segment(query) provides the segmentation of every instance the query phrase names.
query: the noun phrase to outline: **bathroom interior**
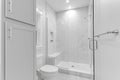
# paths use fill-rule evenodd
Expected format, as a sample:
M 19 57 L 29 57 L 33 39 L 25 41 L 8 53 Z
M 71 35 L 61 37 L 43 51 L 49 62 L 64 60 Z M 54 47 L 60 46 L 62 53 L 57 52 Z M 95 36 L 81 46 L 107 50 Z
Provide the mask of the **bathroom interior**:
M 120 40 L 120 0 L 0 0 L 0 80 L 120 80 Z
M 93 44 L 92 46 L 93 36 L 93 1 L 91 0 L 37 0 L 36 3 L 36 7 L 37 35 L 36 55 L 37 58 L 36 61 L 37 68 L 36 66 L 37 74 L 36 76 L 38 80 L 93 80 L 94 71 L 93 68 Z

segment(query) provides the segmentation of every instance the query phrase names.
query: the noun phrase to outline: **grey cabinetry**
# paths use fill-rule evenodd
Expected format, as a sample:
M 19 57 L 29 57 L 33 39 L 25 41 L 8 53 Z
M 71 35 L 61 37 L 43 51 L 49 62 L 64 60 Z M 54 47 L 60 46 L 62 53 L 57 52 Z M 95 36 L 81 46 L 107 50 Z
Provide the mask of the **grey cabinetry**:
M 5 44 L 6 42 L 5 51 L 5 80 L 34 80 L 34 75 L 35 71 L 34 62 L 35 57 L 34 48 L 35 47 L 34 44 L 35 31 L 34 30 L 29 28 L 25 28 L 26 25 L 15 24 L 7 22 L 6 21 L 5 28 Z
M 25 23 L 32 24 L 34 25 L 35 23 L 35 9 L 36 11 L 35 6 L 35 0 L 5 0 L 5 16 L 8 18 L 14 19 Z

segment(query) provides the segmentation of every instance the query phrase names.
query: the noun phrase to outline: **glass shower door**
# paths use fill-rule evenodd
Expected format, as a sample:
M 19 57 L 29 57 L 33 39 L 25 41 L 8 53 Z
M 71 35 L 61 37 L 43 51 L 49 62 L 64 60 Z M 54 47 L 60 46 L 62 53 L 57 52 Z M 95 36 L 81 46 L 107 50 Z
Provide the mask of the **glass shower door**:
M 120 38 L 119 34 L 120 26 L 120 1 L 118 0 L 94 0 L 95 4 L 94 2 L 94 9 L 95 7 L 94 14 L 95 14 L 94 17 L 95 20 L 94 25 L 95 23 L 94 29 L 95 37 L 94 37 L 98 42 L 98 50 L 95 51 L 95 69 L 96 73 L 95 75 L 96 79 L 94 80 L 120 80 L 120 61 L 119 63 L 120 59 Z
M 59 68 L 58 75 L 56 80 L 82 80 L 80 79 L 87 80 L 93 80 L 93 49 L 94 51 L 93 44 L 93 1 L 91 0 L 50 0 L 46 0 L 46 8 L 47 26 L 47 37 L 48 39 L 47 44 L 48 48 L 47 55 L 47 64 L 56 66 Z M 55 63 L 55 65 L 50 59 L 54 57 Z

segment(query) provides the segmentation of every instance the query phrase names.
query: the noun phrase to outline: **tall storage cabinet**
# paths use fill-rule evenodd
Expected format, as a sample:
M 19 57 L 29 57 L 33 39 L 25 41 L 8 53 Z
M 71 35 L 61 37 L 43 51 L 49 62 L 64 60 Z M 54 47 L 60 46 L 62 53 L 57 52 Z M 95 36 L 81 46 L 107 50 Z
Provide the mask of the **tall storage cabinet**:
M 9 18 L 10 18 L 23 22 L 30 24 L 34 24 L 33 25 L 35 24 L 35 0 L 4 0 L 6 1 L 5 4 L 5 8 L 6 8 L 5 12 L 5 16 Z
M 35 69 L 34 64 L 34 37 L 35 33 L 33 29 L 28 28 L 24 28 L 25 25 L 20 25 L 8 22 L 6 22 L 5 25 L 5 35 L 6 33 L 5 41 L 6 45 L 5 46 L 5 52 L 6 50 L 5 55 L 5 78 L 6 76 L 5 80 L 33 80 L 34 78 L 34 71 L 35 73 L 34 67 Z
M 2 33 L 2 53 L 2 80 L 33 80 L 35 79 L 34 75 L 35 76 L 36 69 L 35 68 L 35 54 L 36 36 L 36 29 L 35 25 L 36 15 L 36 4 L 35 6 L 36 1 L 34 0 L 1 0 L 2 2 L 2 16 L 1 20 L 2 26 L 1 25 Z

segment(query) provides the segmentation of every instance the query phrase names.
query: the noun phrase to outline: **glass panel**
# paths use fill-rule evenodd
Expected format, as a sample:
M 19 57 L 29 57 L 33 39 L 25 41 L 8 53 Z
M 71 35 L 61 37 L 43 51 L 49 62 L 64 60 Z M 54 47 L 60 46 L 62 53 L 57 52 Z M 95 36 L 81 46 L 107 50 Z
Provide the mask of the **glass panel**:
M 38 76 L 40 79 L 51 80 L 92 80 L 93 78 L 93 34 L 93 1 L 91 0 L 38 0 L 38 4 L 37 2 L 40 12 L 39 10 L 40 14 L 41 12 L 40 8 L 45 10 L 45 17 L 44 15 L 45 22 L 42 22 L 38 21 L 38 27 L 39 25 L 40 29 L 38 29 L 38 45 L 39 45 L 43 44 L 44 46 L 43 42 L 45 43 L 45 53 L 40 52 L 42 51 L 42 50 L 37 53 L 38 54 L 42 54 L 44 55 L 44 59 L 42 59 L 41 64 L 38 64 Z M 46 71 L 46 73 L 50 71 L 53 72 L 54 72 L 58 69 L 57 75 L 56 73 L 55 76 L 48 76 L 48 74 L 44 75 L 45 74 L 41 73 L 44 68 Z M 45 30 L 44 30 L 46 35 L 39 35 L 44 31 L 40 31 L 43 30 L 42 27 L 44 28 L 45 26 Z M 45 23 L 44 27 L 41 25 L 39 24 L 43 24 Z M 42 2 L 43 4 L 44 2 L 44 7 L 41 7 L 41 5 L 43 6 Z M 48 42 L 46 43 L 44 42 L 45 39 Z M 42 38 L 47 37 L 44 39 Z M 37 61 L 38 63 L 39 63 L 39 61 Z M 42 61 L 44 61 L 44 63 L 43 63 Z M 51 75 L 53 75 L 52 72 Z M 43 10 L 42 13 L 44 12 Z M 47 49 L 47 53 L 46 51 Z
M 98 42 L 98 49 L 94 52 L 96 52 L 95 55 L 96 74 L 96 80 L 120 80 L 120 61 L 119 63 L 120 59 L 120 34 L 119 36 L 120 28 L 120 0 L 94 0 L 95 2 L 95 28 L 94 32 L 95 34 L 95 38 Z

